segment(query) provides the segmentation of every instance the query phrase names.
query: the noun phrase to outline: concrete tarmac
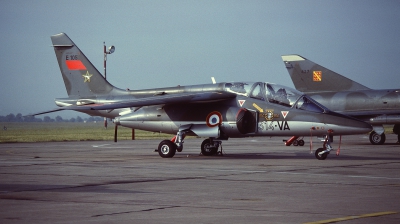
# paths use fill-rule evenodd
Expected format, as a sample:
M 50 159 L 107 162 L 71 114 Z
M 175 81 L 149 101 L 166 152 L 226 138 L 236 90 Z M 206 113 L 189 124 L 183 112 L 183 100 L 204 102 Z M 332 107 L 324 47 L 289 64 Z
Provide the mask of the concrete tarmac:
M 369 143 L 368 136 L 343 136 L 340 156 L 336 156 L 333 150 L 326 160 L 317 160 L 314 155 L 310 154 L 309 137 L 305 137 L 306 145 L 285 147 L 280 137 L 233 139 L 223 142 L 223 156 L 214 156 L 208 157 L 200 155 L 200 145 L 203 139 L 186 139 L 183 151 L 168 159 L 162 158 L 154 151 L 161 140 L 143 140 L 111 142 L 101 141 L 0 144 L 0 223 L 309 223 L 328 223 L 332 222 L 355 223 L 400 223 L 400 145 L 394 144 L 397 136 L 388 134 L 386 145 L 374 146 Z M 314 150 L 323 144 L 314 138 L 313 144 Z M 335 137 L 333 147 L 338 148 L 339 139 Z

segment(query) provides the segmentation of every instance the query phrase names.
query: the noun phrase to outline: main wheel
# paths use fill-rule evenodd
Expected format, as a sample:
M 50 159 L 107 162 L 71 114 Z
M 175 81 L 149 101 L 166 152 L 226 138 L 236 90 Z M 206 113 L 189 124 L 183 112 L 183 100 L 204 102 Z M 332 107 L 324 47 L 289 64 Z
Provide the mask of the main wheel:
M 300 146 L 304 146 L 305 143 L 304 140 L 298 140 L 298 145 Z
M 384 144 L 384 143 L 386 139 L 385 133 L 383 133 L 380 135 L 378 134 L 374 131 L 372 131 L 369 136 L 369 141 L 370 139 L 371 144 L 376 145 L 380 145 Z
M 321 155 L 319 155 L 319 153 L 325 150 L 322 148 L 318 148 L 315 153 L 315 157 L 319 160 L 325 160 L 327 157 L 329 153 L 330 152 L 327 152 Z
M 299 144 L 298 140 L 294 140 L 293 142 L 293 146 L 298 146 Z
M 176 152 L 177 146 L 172 141 L 168 140 L 164 140 L 159 144 L 158 148 L 158 152 L 161 157 L 166 158 L 170 158 L 174 156 Z
M 213 146 L 211 143 L 210 139 L 206 139 L 202 142 L 201 147 L 201 153 L 205 156 L 209 156 L 217 154 L 218 148 Z

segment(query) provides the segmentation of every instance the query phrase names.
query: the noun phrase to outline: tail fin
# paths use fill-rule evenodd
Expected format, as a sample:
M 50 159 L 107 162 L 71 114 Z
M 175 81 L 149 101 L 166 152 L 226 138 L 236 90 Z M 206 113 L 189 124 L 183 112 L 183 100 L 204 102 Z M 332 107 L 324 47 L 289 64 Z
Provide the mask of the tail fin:
M 80 50 L 64 32 L 50 37 L 52 42 L 59 65 L 65 85 L 68 94 L 70 98 L 78 98 L 106 94 L 112 91 L 114 88 L 99 72 Z
M 297 55 L 283 55 L 282 58 L 294 84 L 296 89 L 303 92 L 315 92 L 338 91 L 367 90 L 370 89 L 369 88 L 354 81 L 343 76 L 328 69 L 305 58 L 301 56 Z

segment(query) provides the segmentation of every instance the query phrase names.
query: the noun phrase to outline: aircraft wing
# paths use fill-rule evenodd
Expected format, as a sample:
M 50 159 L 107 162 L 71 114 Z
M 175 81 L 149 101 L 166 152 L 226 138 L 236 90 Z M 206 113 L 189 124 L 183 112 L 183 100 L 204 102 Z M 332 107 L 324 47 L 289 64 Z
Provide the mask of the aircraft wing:
M 77 110 L 81 111 L 88 110 L 107 110 L 123 108 L 134 107 L 149 106 L 153 105 L 170 104 L 189 103 L 218 101 L 221 100 L 231 99 L 236 97 L 236 94 L 227 92 L 218 92 L 201 92 L 185 93 L 171 94 L 152 96 L 151 97 L 137 98 L 129 100 L 106 104 L 91 104 L 79 106 L 67 106 L 54 109 L 47 111 L 26 115 L 28 116 L 32 116 L 64 110 Z

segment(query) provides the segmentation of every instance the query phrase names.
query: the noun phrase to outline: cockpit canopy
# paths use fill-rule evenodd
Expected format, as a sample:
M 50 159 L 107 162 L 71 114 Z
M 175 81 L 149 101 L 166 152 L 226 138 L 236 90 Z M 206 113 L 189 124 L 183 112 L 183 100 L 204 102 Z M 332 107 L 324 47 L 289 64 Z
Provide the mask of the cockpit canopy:
M 252 98 L 260 100 L 265 101 L 287 107 L 292 107 L 298 109 L 321 113 L 329 111 L 329 110 L 311 98 L 301 92 L 296 90 L 292 88 L 281 85 L 271 83 L 253 82 L 234 82 L 232 83 L 225 83 L 225 91 Z

